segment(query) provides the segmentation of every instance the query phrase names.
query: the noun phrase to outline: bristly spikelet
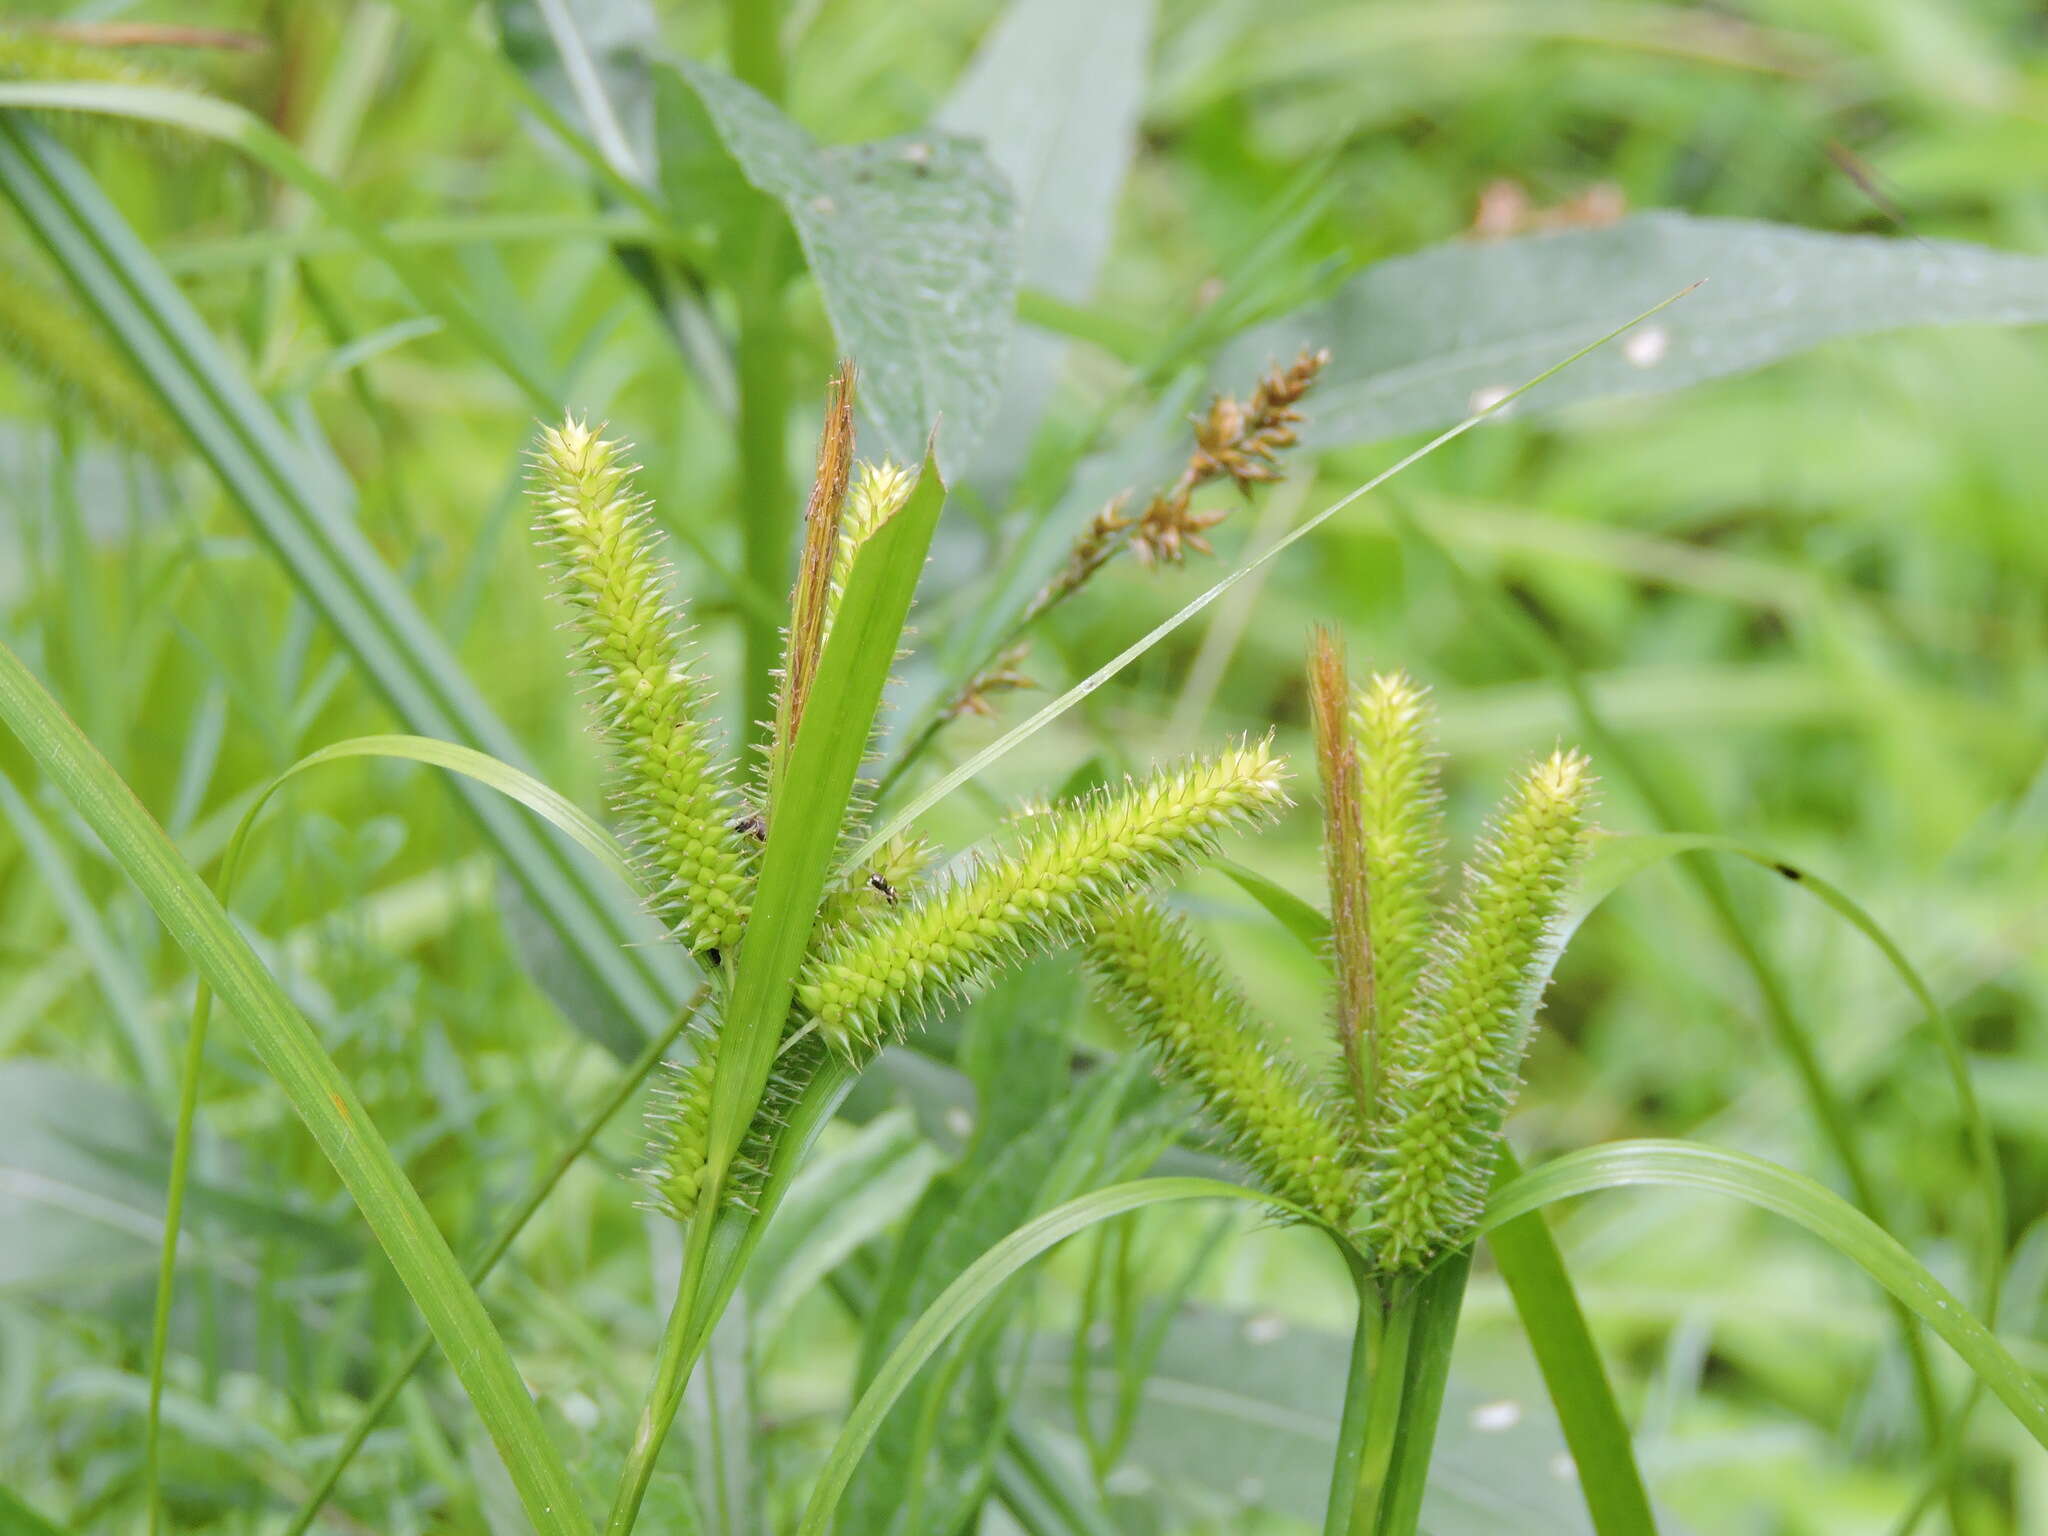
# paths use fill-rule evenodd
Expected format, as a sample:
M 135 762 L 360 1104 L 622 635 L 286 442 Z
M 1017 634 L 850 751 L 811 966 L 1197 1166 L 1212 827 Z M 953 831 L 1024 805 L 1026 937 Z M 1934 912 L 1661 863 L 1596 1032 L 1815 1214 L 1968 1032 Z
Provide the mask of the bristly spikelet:
M 1378 1038 L 1383 1061 L 1399 1053 L 1396 1039 L 1414 1002 L 1416 989 L 1428 961 L 1443 838 L 1442 798 L 1430 737 L 1430 716 L 1426 692 L 1401 672 L 1373 676 L 1356 694 L 1350 714 L 1359 771 L 1358 807 L 1364 834 L 1365 881 L 1369 895 L 1367 926 L 1374 970 L 1368 1029 Z
M 830 593 L 826 609 L 827 627 L 836 614 L 856 557 L 866 541 L 904 505 L 916 483 L 913 474 L 891 462 L 885 461 L 880 464 L 859 463 L 838 529 L 838 541 L 831 570 Z
M 1296 1068 L 1273 1053 L 1243 998 L 1225 981 L 1218 965 L 1182 921 L 1142 897 L 1123 906 L 1099 924 L 1086 952 L 1089 968 L 1111 1008 L 1156 1049 L 1164 1074 L 1192 1089 L 1212 1121 L 1228 1136 L 1233 1150 L 1270 1191 L 1334 1224 L 1344 1224 L 1355 1204 L 1362 1177 L 1362 1161 L 1334 1128 L 1333 1109 Z
M 834 940 L 807 962 L 798 979 L 797 998 L 828 1041 L 849 1054 L 865 1053 L 932 1010 L 943 998 L 978 988 L 999 968 L 1029 952 L 1072 941 L 1107 908 L 1209 846 L 1226 826 L 1269 817 L 1285 804 L 1284 766 L 1265 739 L 1158 774 L 1141 784 L 1064 806 L 1027 824 L 1016 846 L 958 879 Z
M 604 734 L 619 757 L 618 799 L 627 838 L 642 868 L 656 912 L 691 951 L 728 950 L 737 943 L 744 923 L 751 845 L 735 831 L 732 807 L 713 756 L 704 686 L 687 668 L 645 504 L 633 493 L 622 448 L 573 420 L 544 433 L 537 459 L 538 532 L 556 548 L 559 587 L 584 638 L 576 654 L 587 670 Z
M 716 1059 L 716 1036 L 701 1038 L 697 1060 L 685 1065 L 662 1061 L 649 1097 L 647 1116 L 649 1139 L 646 1164 L 637 1175 L 650 1193 L 648 1204 L 676 1221 L 688 1221 L 697 1210 L 706 1158 L 712 1080 Z
M 1375 1217 L 1378 1254 L 1387 1269 L 1416 1268 L 1456 1244 L 1478 1219 L 1498 1146 L 1500 1121 L 1515 1091 L 1572 873 L 1584 849 L 1592 779 L 1583 755 L 1558 751 L 1529 770 L 1496 813 L 1410 1013 L 1389 1081 L 1387 1126 L 1381 1147 Z

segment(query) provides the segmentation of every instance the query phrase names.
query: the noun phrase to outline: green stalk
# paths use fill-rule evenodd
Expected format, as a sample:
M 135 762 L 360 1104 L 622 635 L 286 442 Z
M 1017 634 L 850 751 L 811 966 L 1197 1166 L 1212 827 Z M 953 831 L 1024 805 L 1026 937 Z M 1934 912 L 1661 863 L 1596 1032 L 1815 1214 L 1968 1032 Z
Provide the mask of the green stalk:
M 1376 1428 L 1391 1418 L 1391 1408 L 1379 1401 L 1379 1389 L 1391 1379 L 1397 1389 L 1402 1372 L 1384 1370 L 1389 1347 L 1406 1348 L 1392 1337 L 1393 1319 L 1382 1315 L 1382 1298 L 1371 1278 L 1360 1266 L 1354 1270 L 1357 1308 L 1353 1345 L 1324 1526 L 1324 1536 L 1351 1536 L 1360 1508 L 1360 1495 L 1369 1478 L 1375 1483 L 1385 1460 L 1382 1447 L 1374 1446 Z
M 1392 1416 L 1392 1447 L 1384 1479 L 1378 1488 L 1374 1523 L 1354 1525 L 1353 1536 L 1416 1536 L 1473 1249 L 1470 1245 L 1445 1258 L 1415 1282 L 1396 1307 L 1411 1314 L 1397 1413 Z M 1387 1351 L 1382 1369 L 1392 1368 L 1394 1355 Z
M 738 333 L 736 355 L 738 387 L 739 517 L 743 541 L 743 573 L 751 588 L 772 593 L 787 589 L 790 532 L 795 522 L 794 491 L 786 454 L 788 340 L 780 279 L 785 233 L 780 212 L 764 198 L 755 210 L 738 249 Z M 742 609 L 744 734 L 750 743 L 762 739 L 774 714 L 773 686 L 781 648 L 780 623 L 750 606 Z
M 755 589 L 776 594 L 785 589 L 794 494 L 785 451 L 789 338 L 785 322 L 781 276 L 787 232 L 782 210 L 763 195 L 734 251 L 738 326 L 735 358 L 738 388 L 739 510 L 746 579 Z M 772 0 L 727 0 L 729 62 L 736 77 L 779 105 L 786 90 L 786 67 L 780 39 L 781 6 Z M 750 609 L 743 610 L 743 733 L 750 744 L 763 738 L 774 709 L 773 678 L 781 646 L 779 623 Z
M 684 1028 L 704 999 L 705 989 L 701 986 L 665 1031 L 651 1039 L 641 1053 L 619 1076 L 610 1091 L 468 1270 L 470 1280 L 477 1285 L 490 1274 L 569 1169 L 582 1157 L 603 1127 L 618 1113 Z M 433 1344 L 432 1335 L 423 1333 L 366 1406 L 320 1474 L 283 1536 L 305 1536 L 345 1470 L 426 1357 Z M 175 1230 L 175 1216 L 166 1219 Z
M 605 1528 L 605 1536 L 626 1536 L 632 1529 L 669 1428 L 679 1408 L 693 1368 L 711 1329 L 693 1326 L 699 1317 L 698 1299 L 706 1269 L 709 1242 L 696 1237 L 706 1224 L 701 1216 L 691 1223 L 689 1242 L 677 1293 L 664 1329 L 653 1378 L 640 1415 Z
M 1365 1438 L 1353 1487 L 1348 1524 L 1343 1529 L 1351 1536 L 1368 1536 L 1376 1529 L 1400 1432 L 1415 1319 L 1415 1293 L 1411 1290 L 1392 1299 L 1391 1306 L 1379 1327 L 1377 1354 L 1372 1366 L 1370 1389 L 1365 1415 Z

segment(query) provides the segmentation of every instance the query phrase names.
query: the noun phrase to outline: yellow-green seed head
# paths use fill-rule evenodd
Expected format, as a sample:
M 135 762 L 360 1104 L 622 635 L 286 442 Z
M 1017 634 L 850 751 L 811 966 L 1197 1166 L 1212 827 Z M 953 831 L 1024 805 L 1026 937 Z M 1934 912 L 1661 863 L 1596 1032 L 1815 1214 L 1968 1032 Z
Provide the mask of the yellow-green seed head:
M 1224 980 L 1220 966 L 1182 921 L 1142 896 L 1118 908 L 1098 925 L 1085 954 L 1104 998 L 1133 1031 L 1154 1047 L 1164 1074 L 1192 1089 L 1212 1123 L 1226 1134 L 1236 1155 L 1255 1172 L 1267 1190 L 1334 1223 L 1344 1223 L 1356 1203 L 1362 1175 L 1361 1160 L 1336 1130 L 1334 1106 L 1290 1063 L 1276 1056 L 1242 996 Z
M 537 533 L 554 546 L 559 588 L 583 639 L 575 654 L 587 671 L 600 724 L 619 761 L 618 803 L 626 836 L 644 875 L 655 910 L 693 952 L 728 949 L 738 941 L 745 918 L 751 845 L 734 830 L 735 813 L 713 755 L 704 685 L 689 671 L 645 503 L 634 494 L 622 448 L 572 420 L 544 433 L 536 462 Z
M 1437 950 L 1401 1031 L 1400 1053 L 1393 1063 L 1374 1208 L 1379 1257 L 1388 1269 L 1416 1268 L 1459 1243 L 1479 1214 L 1498 1146 L 1501 1119 L 1512 1099 L 1550 963 L 1571 874 L 1583 852 L 1593 780 L 1583 755 L 1559 751 L 1530 769 L 1504 801 L 1468 874 L 1458 907 L 1442 927 Z
M 647 1117 L 649 1136 L 646 1164 L 638 1175 L 650 1193 L 649 1205 L 677 1221 L 688 1221 L 697 1209 L 706 1161 L 712 1080 L 718 1051 L 715 1034 L 699 1038 L 697 1059 L 686 1065 L 665 1061 L 657 1068 L 656 1082 L 650 1094 Z
M 839 526 L 827 610 L 827 625 L 836 613 L 855 559 L 864 543 L 904 505 L 915 485 L 915 475 L 890 461 L 879 464 L 858 463 Z
M 1384 1056 L 1399 1054 L 1398 1035 L 1429 957 L 1443 835 L 1442 800 L 1433 750 L 1426 691 L 1399 672 L 1374 676 L 1356 694 L 1350 716 L 1359 766 L 1358 804 L 1363 826 L 1368 929 L 1374 981 L 1370 1025 Z
M 1001 966 L 1036 951 L 1072 942 L 1108 907 L 1207 848 L 1230 825 L 1268 818 L 1286 803 L 1283 763 L 1263 739 L 1162 773 L 1118 791 L 1062 806 L 1026 824 L 1013 848 L 983 862 L 961 877 L 837 938 L 809 960 L 798 978 L 797 998 L 828 1041 L 850 1054 L 862 1054 L 927 1014 L 946 997 L 979 988 Z

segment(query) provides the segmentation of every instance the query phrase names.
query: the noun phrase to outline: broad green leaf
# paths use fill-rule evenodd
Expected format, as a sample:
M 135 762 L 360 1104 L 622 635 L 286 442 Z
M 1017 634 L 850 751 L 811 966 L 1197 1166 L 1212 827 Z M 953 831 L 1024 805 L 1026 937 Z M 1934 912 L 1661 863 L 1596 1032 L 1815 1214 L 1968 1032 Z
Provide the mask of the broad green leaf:
M 1672 1141 L 1643 1140 L 1599 1146 L 1566 1155 L 1529 1172 L 1492 1196 L 1481 1224 L 1482 1232 L 1562 1199 L 1613 1188 L 1650 1185 L 1690 1189 L 1728 1195 L 1796 1222 L 1854 1261 L 1898 1301 L 1941 1337 L 2008 1408 L 2035 1440 L 2048 1449 L 2048 1398 L 2037 1379 L 2005 1350 L 1993 1333 L 1892 1237 L 1847 1202 L 1811 1179 L 1754 1156 L 1726 1149 Z
M 1371 442 L 1456 421 L 1557 355 L 1606 330 L 1614 313 L 1640 309 L 1684 284 L 1705 283 L 1689 302 L 1612 350 L 1529 393 L 1524 409 L 1541 410 L 1587 399 L 1658 393 L 1753 369 L 1840 337 L 1929 325 L 2048 322 L 2048 260 L 1961 243 L 1825 233 L 1772 223 L 1660 211 L 1636 215 L 1608 228 L 1532 236 L 1493 243 L 1455 242 L 1379 263 L 1352 278 L 1331 300 L 1247 334 L 1231 347 L 1217 370 L 1226 379 L 1307 345 L 1329 346 L 1334 359 L 1317 386 L 1305 437 L 1322 446 Z
M 861 403 L 889 454 L 906 463 L 918 460 L 934 421 L 939 422 L 938 455 L 950 474 L 965 465 L 996 404 L 1015 294 L 1014 210 L 1009 192 L 980 149 L 948 134 L 917 134 L 869 144 L 821 148 L 762 96 L 722 73 L 686 61 L 677 66 L 753 186 L 781 202 L 802 244 L 842 350 L 856 359 L 862 371 Z
M 1127 0 L 1106 6 L 1095 0 L 1011 0 L 935 114 L 934 127 L 978 140 L 1017 198 L 1017 281 L 1058 299 L 1079 303 L 1089 297 L 1110 243 L 1123 184 L 1135 151 L 1152 27 L 1152 0 Z M 1020 325 L 1012 334 L 992 426 L 973 464 L 976 483 L 999 493 L 1022 467 L 1067 351 L 1064 340 Z
M 381 561 L 360 529 L 348 490 L 320 471 L 247 381 L 189 303 L 72 156 L 19 114 L 0 113 L 0 189 L 248 515 L 298 585 L 405 725 L 420 735 L 465 743 L 513 764 L 523 755 L 406 589 Z M 458 780 L 457 790 L 511 871 L 583 966 L 645 1034 L 659 1033 L 689 992 L 689 968 L 670 946 L 645 946 L 649 924 L 631 899 L 496 795 Z
M 572 1485 L 522 1379 L 486 1311 L 350 1085 L 314 1033 L 200 879 L 126 787 L 11 650 L 0 645 L 0 716 L 133 881 L 209 986 L 234 1010 L 248 1039 L 354 1197 L 384 1251 L 412 1295 L 508 1465 L 535 1528 L 545 1536 L 585 1530 Z
M 1191 1199 L 1220 1198 L 1244 1201 L 1269 1208 L 1281 1203 L 1255 1190 L 1210 1179 L 1162 1178 L 1120 1183 L 1075 1199 L 1013 1231 L 974 1262 L 915 1321 L 862 1394 L 837 1437 L 802 1518 L 798 1536 L 825 1536 L 854 1470 L 886 1416 L 920 1370 L 957 1330 L 1010 1280 L 1048 1250 L 1082 1230 L 1133 1210 Z M 1292 1211 L 1305 1220 L 1314 1220 L 1306 1212 Z

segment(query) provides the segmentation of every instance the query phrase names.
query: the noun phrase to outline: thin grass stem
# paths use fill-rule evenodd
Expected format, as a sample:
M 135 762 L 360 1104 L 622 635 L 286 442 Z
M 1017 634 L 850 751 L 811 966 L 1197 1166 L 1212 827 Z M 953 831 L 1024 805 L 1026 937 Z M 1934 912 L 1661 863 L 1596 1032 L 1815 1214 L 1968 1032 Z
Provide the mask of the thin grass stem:
M 708 993 L 708 984 L 701 985 L 666 1030 L 650 1039 L 638 1057 L 616 1078 L 613 1086 L 467 1271 L 472 1284 L 480 1284 L 493 1270 L 573 1165 L 581 1159 L 604 1126 L 620 1111 L 694 1016 Z M 304 1536 L 353 1458 L 432 1349 L 432 1337 L 424 1332 L 362 1410 L 333 1456 L 323 1468 L 283 1536 Z

